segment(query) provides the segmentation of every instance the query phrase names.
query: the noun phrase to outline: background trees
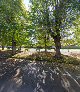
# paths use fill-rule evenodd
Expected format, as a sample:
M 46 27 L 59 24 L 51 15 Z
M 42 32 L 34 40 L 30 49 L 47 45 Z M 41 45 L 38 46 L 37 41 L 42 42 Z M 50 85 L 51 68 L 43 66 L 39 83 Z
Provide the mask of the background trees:
M 32 23 L 35 27 L 35 30 L 37 30 L 42 29 L 38 32 L 41 32 L 41 30 L 46 32 L 45 33 L 52 35 L 51 36 L 54 40 L 55 45 L 56 49 L 55 48 L 56 52 L 55 56 L 59 58 L 60 56 L 61 58 L 60 48 L 61 50 L 61 40 L 62 36 L 60 35 L 64 34 L 65 30 L 63 29 L 66 29 L 66 32 L 72 25 L 72 21 L 75 20 L 77 14 L 79 14 L 78 8 L 79 10 L 79 5 L 80 5 L 78 1 L 76 0 L 74 2 L 71 0 L 63 0 L 65 1 L 61 0 L 31 0 L 32 5 L 31 6 Z M 37 26 L 38 29 L 36 29 Z
M 25 8 L 24 9 L 23 0 L 7 0 L 9 1 L 0 0 L 0 13 L 1 11 L 0 16 L 0 32 L 1 38 L 0 36 L 1 42 L 1 44 L 2 46 L 7 45 L 12 45 L 12 51 L 14 55 L 16 49 L 16 45 L 19 45 L 20 46 L 26 42 L 24 41 L 27 41 L 28 40 L 27 35 L 29 38 L 27 30 L 28 23 L 28 19 L 27 21 L 28 14 Z
M 24 6 L 23 1 L 24 0 L 7 0 L 9 1 L 0 0 L 0 41 L 1 39 L 0 43 L 2 46 L 3 48 L 5 44 L 7 46 L 12 44 L 12 50 L 14 54 L 17 46 L 21 47 L 22 45 L 26 46 L 27 44 L 28 48 L 30 46 L 38 46 L 38 48 L 41 44 L 41 47 L 45 47 L 45 52 L 47 47 L 55 44 L 56 49 L 55 47 L 56 52 L 55 57 L 61 57 L 60 48 L 61 50 L 61 44 L 64 45 L 64 41 L 66 43 L 68 42 L 73 43 L 75 38 L 78 44 L 79 42 L 80 41 L 76 38 L 79 38 L 79 22 L 80 6 L 80 2 L 77 0 L 73 1 L 73 0 L 37 0 L 30 0 L 31 6 L 29 11 L 28 12 Z M 75 27 L 75 29 L 73 32 L 73 28 Z M 73 36 L 70 35 L 74 34 L 73 35 Z M 74 39 L 73 40 L 73 41 L 70 40 Z M 67 39 L 70 38 L 72 39 Z
M 75 20 L 74 20 L 72 28 L 71 26 L 71 30 L 72 30 L 74 34 L 75 44 L 78 46 L 80 46 L 80 15 L 78 15 Z

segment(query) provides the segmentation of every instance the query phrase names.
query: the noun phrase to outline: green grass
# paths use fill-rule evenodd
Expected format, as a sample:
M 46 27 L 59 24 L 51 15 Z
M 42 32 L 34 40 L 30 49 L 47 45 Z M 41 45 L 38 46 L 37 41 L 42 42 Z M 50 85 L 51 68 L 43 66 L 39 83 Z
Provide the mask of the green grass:
M 80 63 L 80 59 L 75 58 L 70 56 L 64 55 L 63 54 L 61 59 L 57 59 L 54 57 L 52 57 L 56 54 L 52 52 L 46 52 L 48 53 L 42 52 L 35 52 L 37 53 L 32 53 L 34 54 L 30 55 L 27 53 L 28 54 L 25 53 L 21 54 L 17 54 L 14 56 L 12 57 L 14 58 L 21 59 L 25 59 L 39 61 L 43 61 L 54 62 L 61 63 L 70 64 L 79 65 Z

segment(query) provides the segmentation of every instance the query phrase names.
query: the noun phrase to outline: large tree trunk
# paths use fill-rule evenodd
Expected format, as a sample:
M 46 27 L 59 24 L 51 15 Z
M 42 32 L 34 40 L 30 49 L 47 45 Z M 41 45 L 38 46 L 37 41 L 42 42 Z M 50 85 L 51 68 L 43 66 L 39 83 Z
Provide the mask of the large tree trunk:
M 16 52 L 16 42 L 13 38 L 12 40 L 12 54 L 13 56 Z
M 2 50 L 4 50 L 4 46 L 2 44 Z
M 61 58 L 61 51 L 60 53 L 61 45 L 61 41 L 60 43 L 61 38 L 59 30 L 56 30 L 57 35 L 53 34 L 55 33 L 51 31 L 51 28 L 49 31 L 51 36 L 54 40 L 55 46 L 55 52 L 56 50 L 55 57 L 57 58 Z
M 61 17 L 60 19 L 58 12 L 59 14 L 58 9 L 59 9 L 58 6 L 58 1 L 55 3 L 57 3 L 55 7 L 56 12 L 55 13 L 55 30 L 52 30 L 51 26 L 52 26 L 49 20 L 49 13 L 47 9 L 47 13 L 46 16 L 47 14 L 46 18 L 47 16 L 47 21 L 48 33 L 50 33 L 51 37 L 54 39 L 55 47 L 56 47 L 55 50 L 56 52 L 55 57 L 57 58 L 61 58 L 61 54 L 60 50 L 61 48 L 61 44 L 60 39 L 61 41 L 60 31 L 61 21 Z
M 61 58 L 61 54 L 60 49 L 61 49 L 61 45 L 60 38 L 61 40 L 60 35 L 59 37 L 58 35 L 54 37 L 55 49 L 56 52 L 55 55 L 56 58 Z

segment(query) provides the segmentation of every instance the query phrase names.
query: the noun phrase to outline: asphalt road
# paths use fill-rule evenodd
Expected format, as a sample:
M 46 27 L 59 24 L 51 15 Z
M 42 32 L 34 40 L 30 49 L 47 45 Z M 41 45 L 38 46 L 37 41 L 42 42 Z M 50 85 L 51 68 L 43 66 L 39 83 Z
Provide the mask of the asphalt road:
M 39 61 L 37 62 L 33 61 L 35 62 L 26 61 L 28 62 L 26 64 L 22 64 L 21 66 L 16 69 L 13 75 L 14 76 L 5 76 L 5 78 L 0 79 L 0 92 L 80 92 L 80 76 L 75 75 L 74 72 L 69 71 L 65 69 L 61 66 L 54 63 L 50 64 L 49 65 L 46 61 L 44 62 L 40 61 L 39 63 Z

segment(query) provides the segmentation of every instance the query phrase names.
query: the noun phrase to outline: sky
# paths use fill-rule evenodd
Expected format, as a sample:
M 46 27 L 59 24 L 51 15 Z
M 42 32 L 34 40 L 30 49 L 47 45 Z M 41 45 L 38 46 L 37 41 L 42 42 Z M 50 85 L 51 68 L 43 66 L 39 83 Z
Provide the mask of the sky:
M 28 8 L 29 0 L 24 0 L 24 3 L 27 8 Z

